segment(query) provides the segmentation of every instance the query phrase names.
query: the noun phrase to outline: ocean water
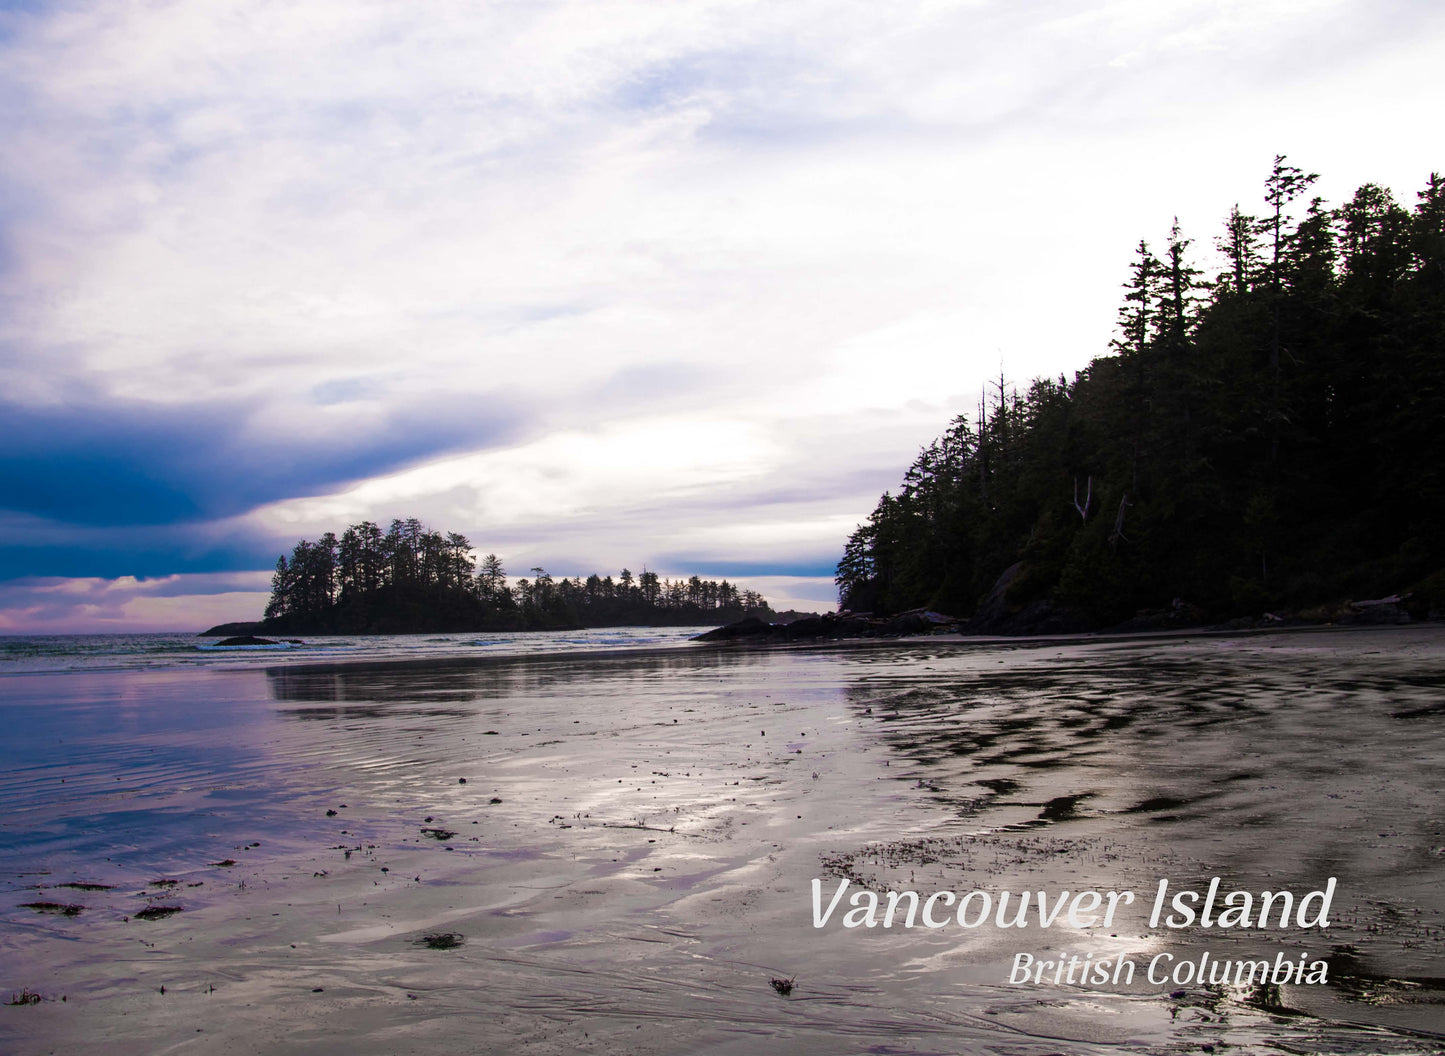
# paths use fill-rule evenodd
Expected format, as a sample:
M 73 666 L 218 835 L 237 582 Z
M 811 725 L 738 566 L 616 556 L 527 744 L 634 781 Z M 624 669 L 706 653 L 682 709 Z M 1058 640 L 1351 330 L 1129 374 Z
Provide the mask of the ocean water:
M 692 638 L 712 628 L 698 627 L 618 627 L 563 631 L 495 632 L 457 634 L 289 636 L 268 647 L 217 647 L 218 636 L 203 637 L 185 633 L 0 636 L 0 675 L 37 672 L 256 667 L 302 664 L 455 659 L 488 655 L 523 657 L 627 649 L 688 647 Z

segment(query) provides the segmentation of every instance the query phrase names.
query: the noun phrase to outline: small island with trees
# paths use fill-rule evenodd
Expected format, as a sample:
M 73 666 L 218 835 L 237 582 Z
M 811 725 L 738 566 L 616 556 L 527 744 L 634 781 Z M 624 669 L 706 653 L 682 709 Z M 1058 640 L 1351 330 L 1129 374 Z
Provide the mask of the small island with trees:
M 253 624 L 225 624 L 204 634 L 387 634 L 569 629 L 586 627 L 715 625 L 748 618 L 769 619 L 774 614 L 762 595 L 721 580 L 661 579 L 655 572 L 622 570 L 619 576 L 555 579 L 539 566 L 513 584 L 495 553 L 475 561 L 472 543 L 462 534 L 430 530 L 415 518 L 393 520 L 386 532 L 370 520 L 348 527 L 339 537 L 329 531 L 314 541 L 299 540 L 289 558 L 278 558 L 263 621 Z

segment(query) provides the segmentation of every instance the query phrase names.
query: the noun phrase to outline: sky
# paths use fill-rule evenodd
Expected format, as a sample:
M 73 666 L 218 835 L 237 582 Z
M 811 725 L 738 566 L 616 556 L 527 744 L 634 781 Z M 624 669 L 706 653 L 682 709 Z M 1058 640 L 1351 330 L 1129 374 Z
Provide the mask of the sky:
M 1314 190 L 1336 205 L 1366 181 L 1389 187 L 1407 206 L 1445 159 L 1436 124 L 1445 107 L 1445 7 L 1434 0 L 1031 0 L 560 2 L 109 0 L 101 4 L 0 0 L 0 554 L 0 633 L 184 630 L 260 616 L 277 555 L 330 529 L 412 515 L 499 555 L 512 575 L 636 571 L 723 577 L 763 592 L 777 608 L 831 609 L 833 569 L 849 533 L 955 415 L 973 413 L 988 379 L 1070 375 L 1108 348 L 1132 249 L 1141 238 L 1162 246 L 1175 216 L 1205 272 L 1219 270 L 1214 241 L 1232 204 L 1256 211 L 1275 154 L 1322 176 Z

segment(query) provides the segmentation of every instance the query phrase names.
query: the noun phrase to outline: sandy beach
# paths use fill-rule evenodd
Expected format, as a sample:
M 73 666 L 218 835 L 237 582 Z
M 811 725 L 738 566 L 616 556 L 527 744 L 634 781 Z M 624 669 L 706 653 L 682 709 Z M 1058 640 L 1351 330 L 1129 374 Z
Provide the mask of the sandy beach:
M 972 1053 L 1237 1052 L 1430 1053 L 1445 1046 L 1445 633 L 1425 627 L 1100 641 L 972 642 L 934 638 L 782 649 L 711 648 L 471 661 L 25 674 L 0 678 L 5 741 L 0 757 L 0 993 L 42 1000 L 0 1007 L 0 1049 L 8 1053 Z M 1337 878 L 1329 929 L 1151 929 L 1144 904 L 1126 907 L 1110 927 L 877 927 L 814 926 L 812 882 L 875 891 L 1132 891 L 1152 895 L 1159 879 L 1202 889 L 1216 875 L 1225 889 L 1312 891 Z M 1329 983 L 1264 990 L 1241 986 L 1010 984 L 1017 953 L 1043 957 L 1299 957 L 1328 961 Z

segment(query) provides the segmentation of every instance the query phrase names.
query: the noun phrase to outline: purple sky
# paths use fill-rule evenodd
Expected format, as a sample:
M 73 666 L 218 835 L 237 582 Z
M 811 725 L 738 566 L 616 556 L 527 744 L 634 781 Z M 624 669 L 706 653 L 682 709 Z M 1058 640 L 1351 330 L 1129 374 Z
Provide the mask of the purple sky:
M 1107 348 L 1132 245 L 1163 239 L 1176 214 L 1206 271 L 1215 269 L 1213 241 L 1231 204 L 1254 210 L 1275 153 L 1323 176 L 1316 189 L 1334 203 L 1371 180 L 1408 202 L 1445 158 L 1431 129 L 1444 108 L 1445 13 L 1437 2 L 1170 2 L 368 3 L 358 0 L 0 5 L 0 499 L 0 632 L 180 629 L 259 616 L 273 560 L 297 540 L 360 520 L 413 515 L 497 553 L 515 574 L 540 564 L 556 575 L 637 569 L 731 577 L 783 606 L 831 607 L 831 572 L 847 535 L 924 446 L 1004 367 L 1012 381 L 1076 370 Z

